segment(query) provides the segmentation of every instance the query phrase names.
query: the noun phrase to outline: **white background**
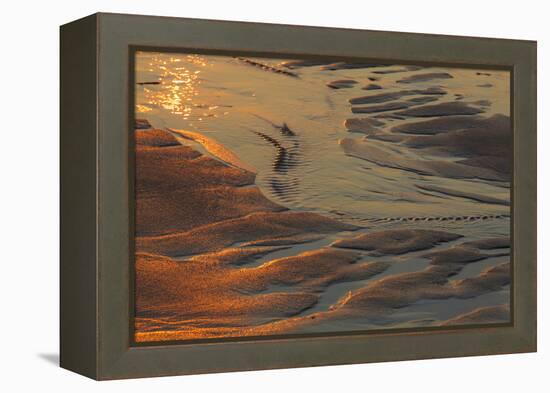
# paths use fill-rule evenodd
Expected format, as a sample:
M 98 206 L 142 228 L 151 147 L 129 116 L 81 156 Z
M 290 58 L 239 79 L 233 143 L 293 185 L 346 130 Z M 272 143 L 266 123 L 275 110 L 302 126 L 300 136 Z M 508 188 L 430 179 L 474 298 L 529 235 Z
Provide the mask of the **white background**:
M 544 1 L 442 1 L 402 0 L 354 1 L 272 1 L 230 0 L 223 1 L 105 0 L 64 2 L 63 1 L 6 1 L 2 4 L 0 66 L 0 158 L 1 162 L 0 215 L 1 246 L 0 279 L 0 390 L 6 392 L 40 390 L 71 392 L 138 390 L 157 392 L 172 389 L 183 392 L 233 391 L 246 392 L 336 392 L 349 391 L 430 392 L 535 392 L 550 391 L 549 368 L 548 314 L 541 311 L 547 305 L 548 293 L 544 286 L 550 279 L 544 265 L 549 255 L 550 214 L 544 203 L 550 196 L 548 177 L 543 176 L 550 167 L 550 142 L 545 129 L 549 119 L 544 108 L 548 106 L 549 13 Z M 58 353 L 58 197 L 59 138 L 58 129 L 58 26 L 97 11 L 324 26 L 538 40 L 538 68 L 539 228 L 539 354 L 513 355 L 283 370 L 106 382 L 97 383 L 57 367 Z

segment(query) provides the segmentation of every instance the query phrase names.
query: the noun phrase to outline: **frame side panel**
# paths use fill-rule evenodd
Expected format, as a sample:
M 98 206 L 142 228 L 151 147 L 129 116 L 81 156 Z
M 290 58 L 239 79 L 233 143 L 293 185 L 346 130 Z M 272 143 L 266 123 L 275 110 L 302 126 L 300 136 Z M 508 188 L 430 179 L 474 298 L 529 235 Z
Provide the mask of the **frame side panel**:
M 96 15 L 60 27 L 60 229 L 60 366 L 92 378 L 97 378 L 97 284 L 96 220 L 97 206 L 96 166 L 97 92 L 97 30 Z
M 308 338 L 291 338 L 267 340 L 139 347 L 132 347 L 129 327 L 132 254 L 128 240 L 131 236 L 131 212 L 129 201 L 131 183 L 129 162 L 132 146 L 129 142 L 130 125 L 128 121 L 129 96 L 128 85 L 132 80 L 129 74 L 129 56 L 133 47 L 159 47 L 177 49 L 270 55 L 332 57 L 384 61 L 400 60 L 408 63 L 488 66 L 519 70 L 515 77 L 515 99 L 522 101 L 522 107 L 514 106 L 514 125 L 519 130 L 518 139 L 528 134 L 528 141 L 520 146 L 522 159 L 532 154 L 536 146 L 535 124 L 528 119 L 532 111 L 515 116 L 530 105 L 536 105 L 532 57 L 522 61 L 531 51 L 532 42 L 349 30 L 207 21 L 172 18 L 102 14 L 99 18 L 99 82 L 100 91 L 98 127 L 99 135 L 99 254 L 99 295 L 99 379 L 108 379 L 339 364 L 525 352 L 534 350 L 533 338 L 535 318 L 532 314 L 535 292 L 530 287 L 535 272 L 534 245 L 528 236 L 533 233 L 535 205 L 532 196 L 535 177 L 526 175 L 535 170 L 536 160 L 530 159 L 517 168 L 515 174 L 529 186 L 529 190 L 515 193 L 516 212 L 527 210 L 522 216 L 522 224 L 513 228 L 525 231 L 514 240 L 514 256 L 529 262 L 517 264 L 516 309 L 516 325 L 508 327 L 464 329 L 450 329 L 445 331 L 374 334 Z M 525 289 L 529 296 L 519 296 Z
M 524 54 L 514 68 L 514 148 L 514 222 L 514 262 L 515 285 L 514 294 L 514 321 L 526 348 L 531 351 L 537 351 L 537 46 L 534 42 L 525 46 Z

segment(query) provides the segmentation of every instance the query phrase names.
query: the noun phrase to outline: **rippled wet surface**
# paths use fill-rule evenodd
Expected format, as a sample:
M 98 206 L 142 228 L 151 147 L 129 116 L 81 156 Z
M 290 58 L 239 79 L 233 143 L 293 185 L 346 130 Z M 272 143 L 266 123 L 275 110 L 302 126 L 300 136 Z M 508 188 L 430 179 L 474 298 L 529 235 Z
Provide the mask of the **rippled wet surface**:
M 318 62 L 311 64 L 289 60 L 143 52 L 136 59 L 136 114 L 142 146 L 137 151 L 137 331 L 143 341 L 337 331 L 508 321 L 511 277 L 509 271 L 511 144 L 509 73 L 505 71 L 413 66 Z M 386 250 L 393 245 L 403 250 Z
M 509 206 L 481 203 L 475 200 L 429 191 L 420 187 L 442 187 L 509 200 L 509 182 L 476 179 L 453 179 L 422 174 L 381 165 L 348 155 L 339 143 L 345 138 L 363 138 L 362 134 L 348 131 L 344 125 L 346 119 L 365 118 L 363 113 L 352 114 L 352 108 L 363 107 L 350 104 L 350 100 L 370 95 L 391 94 L 385 102 L 403 102 L 430 105 L 421 101 L 427 97 L 441 103 L 475 103 L 485 117 L 509 113 L 509 73 L 502 71 L 416 67 L 395 65 L 382 67 L 328 70 L 318 66 L 289 69 L 296 77 L 270 71 L 231 57 L 147 53 L 137 57 L 137 83 L 160 82 L 137 86 L 137 116 L 146 117 L 154 126 L 196 131 L 216 140 L 233 151 L 243 161 L 257 170 L 257 183 L 264 194 L 274 201 L 290 208 L 318 212 L 346 222 L 367 225 L 374 219 L 417 220 L 422 226 L 420 218 L 461 216 L 470 217 L 509 215 Z M 401 118 L 392 110 L 372 114 L 383 125 L 378 128 L 382 130 L 423 119 Z M 404 157 L 427 159 L 426 153 L 375 140 L 368 143 Z M 254 59 L 259 62 L 281 69 L 284 60 Z M 336 89 L 326 85 L 341 80 L 355 82 Z M 496 233 L 504 232 L 494 227 L 502 224 L 486 223 L 487 230 Z M 440 89 L 447 94 L 420 94 L 428 89 Z M 374 83 L 382 89 L 366 90 L 361 88 Z M 470 226 L 465 219 L 464 228 L 469 231 Z

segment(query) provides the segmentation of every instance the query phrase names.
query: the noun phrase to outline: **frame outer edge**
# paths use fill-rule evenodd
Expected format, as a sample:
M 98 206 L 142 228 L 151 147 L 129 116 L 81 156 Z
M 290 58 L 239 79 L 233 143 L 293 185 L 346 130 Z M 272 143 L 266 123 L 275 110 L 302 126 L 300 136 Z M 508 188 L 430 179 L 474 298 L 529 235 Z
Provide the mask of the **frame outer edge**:
M 60 366 L 64 368 L 94 379 L 98 378 L 97 277 L 97 133 L 97 15 L 91 15 L 60 27 Z
M 515 159 L 519 157 L 514 169 L 517 182 L 515 186 L 515 196 L 519 197 L 518 206 L 522 209 L 517 212 L 515 233 L 520 239 L 514 238 L 514 245 L 518 245 L 519 250 L 514 255 L 514 260 L 519 262 L 514 267 L 517 281 L 521 283 L 530 283 L 515 291 L 515 300 L 516 322 L 526 352 L 537 352 L 537 346 L 537 42 L 527 42 L 524 47 L 525 51 L 516 68 L 517 74 L 514 83 L 518 85 L 515 108 L 514 128 L 517 132 L 516 139 Z M 522 263 L 522 270 L 518 267 Z
M 98 194 L 99 208 L 98 251 L 98 330 L 98 379 L 112 379 L 342 364 L 528 352 L 536 348 L 536 298 L 536 290 L 529 286 L 536 275 L 536 240 L 530 238 L 536 219 L 536 178 L 536 125 L 533 119 L 536 103 L 536 57 L 532 41 L 507 40 L 321 28 L 109 14 L 99 14 L 98 85 L 101 92 L 98 98 Z M 271 340 L 175 345 L 160 347 L 131 347 L 128 338 L 128 286 L 129 271 L 128 248 L 128 213 L 129 155 L 127 114 L 128 84 L 128 48 L 132 46 L 161 46 L 234 52 L 249 50 L 254 53 L 299 55 L 316 54 L 320 56 L 389 59 L 401 57 L 410 63 L 418 62 L 451 63 L 457 66 L 472 64 L 509 68 L 517 67 L 521 72 L 514 76 L 515 101 L 523 100 L 522 105 L 514 108 L 514 125 L 519 126 L 517 139 L 526 141 L 515 146 L 525 160 L 513 173 L 520 178 L 516 185 L 529 185 L 530 189 L 514 193 L 518 198 L 518 210 L 526 210 L 521 216 L 521 227 L 528 231 L 513 241 L 520 243 L 513 255 L 523 258 L 518 276 L 519 287 L 529 293 L 521 298 L 519 291 L 514 291 L 520 322 L 513 326 L 441 331 L 436 333 L 400 333 Z

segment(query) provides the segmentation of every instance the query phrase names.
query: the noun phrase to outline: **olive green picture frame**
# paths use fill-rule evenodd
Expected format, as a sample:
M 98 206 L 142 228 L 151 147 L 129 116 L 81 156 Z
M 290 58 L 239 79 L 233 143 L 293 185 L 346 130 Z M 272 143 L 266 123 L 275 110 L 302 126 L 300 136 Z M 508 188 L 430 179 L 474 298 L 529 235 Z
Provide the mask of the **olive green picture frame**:
M 62 26 L 60 46 L 61 132 L 61 162 L 60 361 L 62 367 L 97 380 L 373 362 L 527 352 L 536 351 L 537 326 L 536 283 L 536 42 L 528 41 L 234 22 L 98 13 Z M 206 342 L 170 343 L 137 346 L 133 342 L 133 202 L 133 55 L 136 49 L 156 49 L 166 51 L 293 58 L 329 58 L 337 60 L 364 60 L 405 64 L 428 64 L 510 70 L 513 134 L 512 229 L 512 277 L 511 296 L 512 324 L 500 325 L 388 330 L 334 334 L 210 340 Z

